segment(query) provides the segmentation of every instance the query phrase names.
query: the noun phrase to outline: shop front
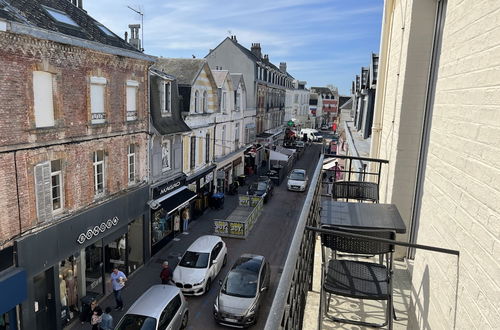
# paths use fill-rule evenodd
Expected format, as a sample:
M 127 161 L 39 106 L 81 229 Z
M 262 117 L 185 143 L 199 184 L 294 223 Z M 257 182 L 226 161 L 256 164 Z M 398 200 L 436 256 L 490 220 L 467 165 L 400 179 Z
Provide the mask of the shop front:
M 25 269 L 27 277 L 27 299 L 21 306 L 21 324 L 23 329 L 61 329 L 79 317 L 84 322 L 88 317 L 85 312 L 86 307 L 92 298 L 98 299 L 112 292 L 109 277 L 113 268 L 117 267 L 128 276 L 138 269 L 145 261 L 145 234 L 144 227 L 149 217 L 149 211 L 146 205 L 149 194 L 149 186 L 145 186 L 120 197 L 104 203 L 36 233 L 20 238 L 16 243 L 19 266 Z
M 180 177 L 155 186 L 151 188 L 153 200 L 147 202 L 151 209 L 151 254 L 154 255 L 169 242 L 173 239 L 175 235 L 182 231 L 182 222 L 184 217 L 189 217 L 186 213 L 186 209 L 190 210 L 193 200 L 197 197 L 196 193 L 188 189 L 186 185 L 186 175 Z
M 23 269 L 15 267 L 9 267 L 9 268 L 0 272 L 0 291 L 1 295 L 0 302 L 0 329 L 5 329 L 14 330 L 19 329 L 17 316 L 19 311 L 19 306 L 26 298 L 26 273 Z
M 209 206 L 210 195 L 214 192 L 214 170 L 216 169 L 216 165 L 212 165 L 203 169 L 188 177 L 186 181 L 189 189 L 197 194 L 192 205 L 191 210 L 192 218 L 195 219 L 201 215 Z
M 243 149 L 242 151 L 233 152 L 233 153 L 222 158 L 217 160 L 216 177 L 216 192 L 228 192 L 230 186 L 233 182 L 237 181 L 237 177 L 243 174 L 243 170 L 242 159 L 244 155 Z

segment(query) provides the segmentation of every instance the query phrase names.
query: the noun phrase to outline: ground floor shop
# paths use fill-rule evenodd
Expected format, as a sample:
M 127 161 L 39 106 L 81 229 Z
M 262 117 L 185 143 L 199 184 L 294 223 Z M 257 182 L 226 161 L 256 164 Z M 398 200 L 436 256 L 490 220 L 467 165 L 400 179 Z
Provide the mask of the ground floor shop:
M 210 198 L 213 193 L 215 189 L 214 184 L 214 173 L 217 165 L 211 165 L 206 167 L 187 177 L 186 182 L 189 190 L 196 193 L 196 197 L 193 202 L 191 209 L 191 215 L 192 219 L 195 219 L 201 215 L 206 209 L 210 207 Z
M 0 251 L 0 330 L 15 330 L 20 329 L 19 322 L 20 304 L 26 300 L 26 273 L 22 268 L 14 267 L 13 262 L 13 247 L 8 247 Z
M 216 192 L 220 192 L 227 193 L 230 189 L 231 184 L 237 180 L 238 176 L 245 174 L 243 161 L 244 155 L 244 151 L 242 150 L 226 156 L 216 161 L 217 165 L 216 172 Z
M 189 222 L 194 202 L 197 196 L 197 194 L 186 187 L 186 175 L 182 175 L 151 187 L 151 194 L 154 199 L 147 203 L 151 206 L 151 224 L 150 228 L 151 232 L 151 254 L 154 255 L 177 235 L 184 230 L 185 226 L 184 221 Z
M 98 299 L 112 292 L 109 275 L 116 266 L 128 276 L 138 269 L 144 262 L 149 243 L 145 238 L 149 231 L 145 228 L 149 220 L 149 211 L 146 204 L 149 196 L 149 187 L 145 186 L 120 197 L 104 203 L 36 233 L 22 238 L 16 242 L 19 266 L 26 270 L 27 278 L 27 300 L 21 304 L 21 324 L 23 329 L 60 329 L 77 319 L 86 320 L 86 309 L 92 299 Z

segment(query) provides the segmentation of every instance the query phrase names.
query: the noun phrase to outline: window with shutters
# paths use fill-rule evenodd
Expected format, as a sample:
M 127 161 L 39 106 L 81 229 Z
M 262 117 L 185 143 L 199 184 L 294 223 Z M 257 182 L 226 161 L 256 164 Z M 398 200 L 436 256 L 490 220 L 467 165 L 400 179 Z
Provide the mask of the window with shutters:
M 199 91 L 197 90 L 195 91 L 194 102 L 194 107 L 195 113 L 199 113 L 200 111 L 200 100 Z
M 196 137 L 194 136 L 191 137 L 190 150 L 190 165 L 191 169 L 193 169 L 195 168 L 196 160 Z
M 137 81 L 129 80 L 126 83 L 126 120 L 129 121 L 133 121 L 137 120 L 137 96 L 139 84 Z
M 166 116 L 171 114 L 171 83 L 170 81 L 166 81 L 163 85 L 162 96 L 163 94 L 162 103 L 161 109 L 162 111 L 162 116 Z
M 223 91 L 222 93 L 221 108 L 223 113 L 227 113 L 227 92 Z
M 205 162 L 208 164 L 210 161 L 210 134 L 208 133 L 206 134 L 205 147 Z
M 128 160 L 128 180 L 129 184 L 131 184 L 135 183 L 136 173 L 136 166 L 135 162 L 136 158 L 135 151 L 135 145 L 131 143 L 128 147 L 128 156 L 127 154 Z
M 54 126 L 54 114 L 53 91 L 53 87 L 54 75 L 48 72 L 34 71 L 33 74 L 33 90 L 34 104 L 35 126 L 38 128 Z
M 63 189 L 62 191 L 63 186 L 62 181 L 61 160 L 55 160 L 51 162 L 51 189 L 52 207 L 52 211 L 57 214 L 63 210 Z
M 104 151 L 100 150 L 93 153 L 93 158 L 94 180 L 94 189 L 95 197 L 101 197 L 104 193 L 105 183 L 104 185 L 105 180 Z
M 207 113 L 208 111 L 208 94 L 205 90 L 203 93 L 203 112 Z
M 237 91 L 235 91 L 235 111 L 240 111 L 241 103 L 240 98 L 241 100 L 241 95 L 239 87 Z
M 161 144 L 162 152 L 162 171 L 167 171 L 171 169 L 171 140 L 166 138 L 162 140 L 162 146 Z
M 106 78 L 102 77 L 90 77 L 90 95 L 91 103 L 90 101 L 91 109 L 91 124 L 100 124 L 105 123 L 106 119 L 105 108 L 105 89 L 107 82 Z
M 39 221 L 49 221 L 52 219 L 51 176 L 51 169 L 50 162 L 47 161 L 36 165 L 34 170 L 35 180 L 35 189 L 36 201 L 37 217 Z
M 239 143 L 240 141 L 240 130 L 239 123 L 236 123 L 235 126 L 235 148 L 238 149 L 240 145 Z

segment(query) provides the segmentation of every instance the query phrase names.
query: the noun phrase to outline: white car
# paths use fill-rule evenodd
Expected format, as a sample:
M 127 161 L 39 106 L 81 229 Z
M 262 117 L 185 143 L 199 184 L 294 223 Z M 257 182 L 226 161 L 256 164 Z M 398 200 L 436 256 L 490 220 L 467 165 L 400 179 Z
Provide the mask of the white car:
M 306 190 L 308 182 L 308 177 L 305 169 L 293 169 L 288 178 L 287 186 L 288 190 L 297 191 L 301 191 L 301 192 Z
M 186 295 L 201 295 L 209 291 L 212 283 L 220 271 L 222 267 L 226 265 L 227 261 L 227 248 L 225 243 L 219 236 L 209 235 L 205 235 L 200 237 L 194 242 L 190 246 L 184 254 L 179 263 L 176 267 L 173 273 L 172 280 L 175 284 Z

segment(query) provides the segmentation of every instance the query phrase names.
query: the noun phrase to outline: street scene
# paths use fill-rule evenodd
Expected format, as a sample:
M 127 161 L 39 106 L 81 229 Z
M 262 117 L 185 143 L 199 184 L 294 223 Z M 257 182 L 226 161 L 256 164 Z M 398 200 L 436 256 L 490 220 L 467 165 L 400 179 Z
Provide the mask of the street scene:
M 265 0 L 222 2 L 213 1 L 0 0 L 0 330 L 192 330 L 244 328 L 268 330 L 397 329 L 498 329 L 500 218 L 499 162 L 500 116 L 499 50 L 500 0 L 397 0 Z

